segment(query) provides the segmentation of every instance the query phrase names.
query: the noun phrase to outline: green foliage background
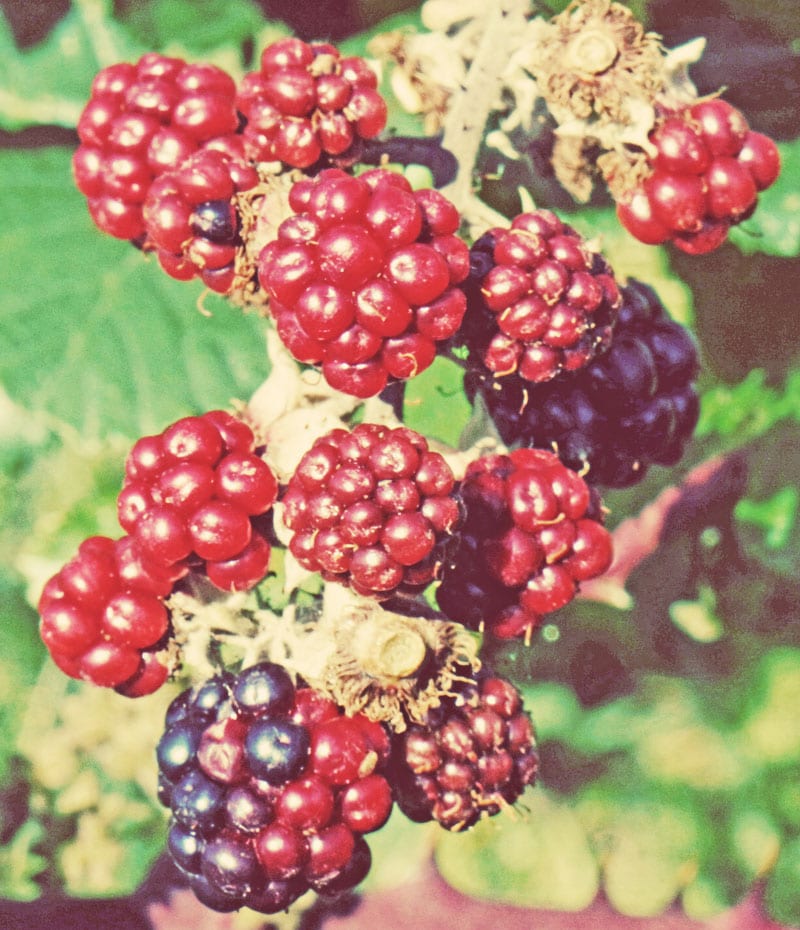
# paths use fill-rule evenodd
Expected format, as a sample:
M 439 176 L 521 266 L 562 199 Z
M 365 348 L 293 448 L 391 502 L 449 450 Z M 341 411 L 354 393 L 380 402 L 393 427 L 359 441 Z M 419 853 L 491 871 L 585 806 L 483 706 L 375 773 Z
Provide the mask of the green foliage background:
M 741 464 L 739 483 L 715 486 L 631 573 L 618 607 L 586 599 L 559 612 L 532 645 L 496 648 L 493 661 L 523 687 L 541 739 L 544 785 L 526 797 L 527 816 L 483 824 L 466 836 L 442 836 L 396 817 L 373 841 L 375 863 L 367 890 L 397 882 L 433 848 L 443 876 L 469 894 L 535 907 L 581 910 L 602 890 L 620 912 L 655 915 L 678 899 L 692 916 L 708 916 L 738 901 L 757 881 L 766 883 L 766 904 L 777 920 L 800 925 L 800 606 L 798 505 L 800 477 L 800 344 L 795 297 L 800 279 L 800 141 L 782 141 L 783 175 L 719 255 L 695 260 L 637 243 L 620 229 L 608 205 L 570 213 L 570 223 L 600 240 L 616 271 L 652 283 L 674 316 L 695 330 L 704 356 L 702 415 L 694 443 L 678 469 L 656 469 L 639 488 L 606 494 L 612 527 L 624 522 L 697 465 L 720 455 Z M 0 678 L 0 896 L 30 900 L 50 888 L 81 896 L 132 892 L 162 847 L 164 832 L 151 781 L 134 760 L 116 762 L 102 749 L 124 718 L 141 741 L 155 741 L 166 696 L 130 703 L 114 696 L 90 697 L 52 669 L 37 636 L 34 603 L 41 584 L 92 533 L 116 534 L 114 507 L 126 451 L 135 439 L 184 415 L 246 399 L 268 374 L 263 324 L 193 285 L 172 281 L 137 251 L 97 233 L 69 176 L 74 127 L 97 69 L 152 49 L 216 62 L 238 76 L 251 64 L 242 50 L 260 47 L 289 30 L 248 0 L 205 2 L 202 18 L 189 0 L 145 0 L 116 15 L 108 0 L 75 0 L 42 40 L 23 49 L 0 16 L 0 177 Z M 441 359 L 406 390 L 405 419 L 416 429 L 456 445 L 487 426 L 464 397 L 458 367 Z M 421 129 L 390 97 L 392 126 L 408 134 Z M 785 32 L 793 28 L 781 3 L 757 11 Z M 361 52 L 379 25 L 344 42 L 349 52 Z M 392 17 L 391 27 L 419 27 L 414 10 Z M 105 861 L 106 869 L 89 870 L 89 852 Z M 95 725 L 88 734 L 74 723 L 88 715 Z M 45 773 L 54 767 L 67 774 L 56 780 Z M 754 12 L 737 0 L 734 13 Z

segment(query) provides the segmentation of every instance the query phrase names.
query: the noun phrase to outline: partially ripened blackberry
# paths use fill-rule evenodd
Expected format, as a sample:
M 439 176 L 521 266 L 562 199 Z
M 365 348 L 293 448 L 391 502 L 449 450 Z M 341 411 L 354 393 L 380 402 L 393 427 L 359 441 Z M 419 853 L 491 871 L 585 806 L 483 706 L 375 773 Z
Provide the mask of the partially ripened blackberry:
M 621 298 L 611 270 L 600 254 L 592 250 L 578 234 L 549 211 L 539 210 L 516 216 L 509 229 L 492 228 L 472 246 L 467 313 L 458 337 L 468 348 L 472 365 L 482 366 L 498 379 L 516 374 L 525 382 L 540 383 L 584 366 L 609 343 Z
M 279 161 L 291 167 L 307 168 L 324 156 L 357 158 L 359 140 L 376 137 L 386 125 L 387 105 L 377 90 L 378 75 L 363 58 L 342 55 L 333 45 L 320 43 L 309 44 L 297 38 L 287 37 L 271 44 L 262 51 L 259 70 L 246 74 L 238 87 L 237 106 L 247 121 L 243 132 L 248 155 L 253 161 Z
M 390 774 L 399 808 L 413 820 L 420 822 L 434 820 L 450 831 L 466 830 L 482 818 L 494 815 L 514 804 L 526 787 L 534 783 L 539 768 L 533 726 L 522 706 L 520 695 L 511 683 L 499 677 L 483 676 L 474 684 L 461 687 L 458 694 L 448 698 L 430 714 L 424 724 L 415 724 L 392 738 L 393 748 Z
M 167 645 L 171 621 L 164 600 L 185 569 L 168 570 L 148 563 L 137 553 L 130 536 L 116 541 L 96 535 L 82 542 L 77 553 L 45 586 L 39 600 L 40 634 L 54 662 L 65 674 L 101 686 L 114 688 L 127 696 L 136 697 L 151 693 L 165 682 L 169 669 L 159 653 Z
M 168 838 L 169 853 L 203 904 L 222 912 L 246 906 L 268 914 L 283 910 L 310 888 L 322 893 L 340 892 L 358 884 L 370 869 L 370 851 L 362 836 L 383 826 L 394 804 L 390 785 L 382 773 L 389 758 L 390 740 L 384 728 L 361 715 L 346 717 L 334 703 L 309 688 L 296 689 L 287 672 L 278 664 L 263 662 L 243 670 L 238 676 L 222 674 L 177 697 L 166 713 L 165 730 L 156 750 L 160 780 L 160 799 L 172 812 Z
M 680 110 L 661 113 L 650 138 L 655 153 L 650 161 L 650 173 L 639 186 L 623 191 L 616 210 L 621 223 L 636 238 L 648 244 L 657 244 L 670 241 L 690 255 L 711 252 L 724 242 L 731 226 L 741 222 L 752 214 L 757 204 L 758 193 L 772 185 L 780 173 L 780 155 L 774 142 L 763 134 L 751 131 L 743 114 L 720 97 L 701 100 Z
M 144 55 L 135 63 L 118 63 L 102 69 L 93 80 L 90 98 L 80 117 L 77 129 L 81 143 L 73 157 L 73 172 L 77 187 L 87 198 L 91 217 L 101 230 L 117 238 L 137 240 L 146 232 L 141 209 L 152 181 L 164 172 L 179 167 L 186 158 L 210 141 L 236 132 L 240 121 L 235 106 L 236 85 L 232 77 L 220 68 L 209 64 L 191 64 L 153 52 Z
M 414 191 L 403 175 L 378 167 L 355 178 L 334 167 L 293 184 L 288 200 L 295 214 L 279 225 L 277 237 L 260 251 L 258 280 L 269 297 L 270 310 L 282 341 L 298 361 L 319 366 L 333 388 L 358 397 L 376 396 L 390 381 L 410 379 L 428 368 L 436 356 L 436 344 L 455 335 L 466 310 L 466 297 L 458 286 L 469 272 L 468 246 L 456 234 L 460 220 L 458 210 L 440 193 L 431 189 Z
M 592 484 L 623 488 L 642 480 L 651 464 L 672 465 L 679 461 L 696 424 L 699 411 L 698 395 L 694 383 L 699 367 L 697 346 L 688 330 L 670 318 L 652 288 L 633 279 L 622 289 L 623 301 L 611 348 L 581 371 L 546 385 L 530 385 L 517 378 L 489 379 L 482 370 L 473 370 L 466 378 L 468 393 L 480 392 L 504 442 L 558 449 L 559 457 L 574 470 L 586 470 L 585 479 Z
M 441 571 L 442 580 L 436 592 L 437 602 L 447 616 L 474 629 L 484 629 L 501 638 L 529 637 L 532 630 L 541 624 L 544 616 L 566 605 L 574 598 L 580 582 L 598 576 L 608 568 L 612 555 L 611 536 L 601 523 L 602 512 L 598 498 L 579 475 L 565 466 L 554 453 L 537 449 L 519 449 L 507 455 L 488 455 L 475 460 L 468 465 L 459 489 L 466 515 L 458 531 L 458 547 L 453 547 Z
M 220 293 L 227 293 L 234 283 L 236 251 L 241 245 L 239 234 L 239 219 L 234 199 L 236 194 L 253 188 L 259 181 L 258 173 L 252 165 L 223 151 L 205 149 L 192 155 L 178 168 L 164 174 L 152 183 L 143 207 L 143 214 L 147 236 L 144 248 L 155 250 L 160 264 L 169 275 L 180 280 L 188 280 L 198 275 L 210 289 Z
M 281 499 L 284 521 L 293 534 L 288 547 L 297 560 L 308 570 L 321 572 L 324 578 L 347 584 L 359 593 L 385 598 L 401 587 L 419 589 L 437 577 L 444 549 L 460 519 L 459 505 L 453 493 L 455 482 L 452 470 L 440 454 L 430 450 L 423 436 L 405 427 L 392 428 L 376 424 L 361 423 L 351 431 L 336 429 L 319 439 L 301 459 Z
M 278 485 L 273 472 L 256 451 L 254 434 L 247 423 L 220 409 L 176 421 L 159 434 L 138 439 L 127 458 L 125 480 L 117 502 L 119 520 L 147 561 L 169 569 L 180 566 L 204 573 L 213 584 L 224 590 L 245 590 L 257 584 L 266 574 L 271 549 L 259 518 L 269 511 L 277 497 Z

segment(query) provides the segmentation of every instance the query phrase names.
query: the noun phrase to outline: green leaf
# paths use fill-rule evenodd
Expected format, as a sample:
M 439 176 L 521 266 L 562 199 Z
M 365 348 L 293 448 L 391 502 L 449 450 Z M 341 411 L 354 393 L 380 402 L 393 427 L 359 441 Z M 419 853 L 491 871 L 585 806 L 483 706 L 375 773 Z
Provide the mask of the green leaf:
M 263 324 L 255 315 L 243 315 L 217 296 L 203 301 L 210 317 L 198 311 L 201 285 L 174 281 L 129 244 L 106 237 L 92 226 L 83 199 L 71 186 L 68 150 L 49 149 L 32 152 L 8 151 L 0 153 L 0 170 L 5 180 L 2 194 L 3 228 L 0 232 L 0 291 L 6 296 L 0 334 L 4 348 L 0 362 L 0 379 L 13 399 L 30 410 L 42 410 L 91 436 L 118 431 L 130 437 L 156 431 L 181 416 L 226 405 L 234 398 L 247 398 L 268 373 Z
M 778 423 L 785 420 L 796 421 L 800 418 L 800 371 L 793 371 L 788 375 L 783 392 L 767 385 L 765 371 L 760 368 L 751 370 L 743 380 L 732 386 L 720 384 L 707 388 L 702 395 L 700 417 L 695 433 L 698 438 L 716 434 L 722 437 L 735 439 L 737 446 L 762 436 Z
M 521 800 L 521 816 L 514 820 L 510 815 L 482 821 L 465 834 L 444 834 L 437 844 L 436 861 L 442 876 L 456 889 L 471 896 L 527 907 L 578 911 L 588 906 L 595 898 L 599 883 L 598 867 L 581 824 L 569 806 L 554 799 L 541 790 L 527 792 Z
M 73 0 L 72 7 L 41 44 L 29 50 L 18 50 L 7 22 L 0 10 L 0 56 L 4 70 L 0 93 L 0 127 L 11 130 L 39 124 L 74 127 L 87 100 L 92 79 L 98 70 L 117 61 L 136 59 L 143 51 L 111 17 L 111 0 Z
M 748 696 L 748 710 L 742 723 L 741 732 L 743 749 L 762 765 L 795 764 L 800 760 L 800 728 L 797 724 L 797 709 L 800 704 L 800 649 L 786 647 L 773 649 L 763 657 L 754 672 L 752 681 L 746 692 Z
M 9 843 L 0 847 L 0 896 L 16 900 L 35 900 L 40 894 L 40 889 L 34 880 L 46 865 L 46 860 L 33 850 L 45 838 L 45 829 L 39 822 L 31 819 L 27 821 L 18 829 Z
M 734 512 L 737 519 L 756 525 L 764 530 L 764 542 L 768 549 L 781 549 L 788 543 L 794 529 L 800 504 L 800 493 L 796 487 L 786 485 L 771 497 L 762 501 L 744 499 L 738 502 Z
M 38 617 L 25 600 L 23 592 L 16 581 L 3 570 L 0 575 L 0 652 L 2 658 L 0 665 L 0 784 L 5 779 L 27 702 L 28 694 L 44 658 L 45 650 L 38 633 Z
M 800 838 L 795 838 L 782 848 L 766 888 L 765 902 L 770 914 L 780 922 L 793 926 L 800 924 Z
M 460 434 L 470 419 L 471 408 L 463 392 L 463 373 L 458 364 L 439 356 L 430 367 L 405 385 L 403 416 L 406 425 L 428 437 L 433 437 L 454 447 L 458 446 Z
M 782 162 L 781 175 L 773 185 L 758 196 L 758 207 L 752 217 L 740 225 L 731 229 L 729 240 L 745 254 L 761 253 L 782 257 L 794 257 L 800 254 L 800 167 L 800 137 L 791 142 L 778 144 Z
M 239 46 L 259 32 L 264 26 L 263 14 L 258 5 L 250 0 L 204 0 L 202 14 L 198 16 L 198 7 L 195 0 L 151 0 L 151 2 L 130 4 L 123 20 L 137 40 L 151 48 L 162 49 L 176 42 L 183 48 L 199 54 L 211 52 L 225 45 Z M 276 27 L 276 35 L 287 32 L 285 27 Z

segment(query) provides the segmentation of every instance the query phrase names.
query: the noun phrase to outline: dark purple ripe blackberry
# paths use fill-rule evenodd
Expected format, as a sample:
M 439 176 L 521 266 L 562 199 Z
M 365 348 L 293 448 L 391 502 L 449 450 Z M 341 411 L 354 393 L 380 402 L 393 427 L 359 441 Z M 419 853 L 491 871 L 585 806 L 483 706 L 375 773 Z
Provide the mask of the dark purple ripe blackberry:
M 431 713 L 424 724 L 412 726 L 402 733 L 394 736 L 391 774 L 399 807 L 411 819 L 418 822 L 434 820 L 449 831 L 461 831 L 470 828 L 481 818 L 494 815 L 514 804 L 527 786 L 534 783 L 539 768 L 533 726 L 522 706 L 520 695 L 511 683 L 499 677 L 488 676 L 462 689 L 458 698 L 449 698 Z
M 167 842 L 169 853 L 202 904 L 225 913 L 246 906 L 266 914 L 282 911 L 309 888 L 328 895 L 351 888 L 362 880 L 370 867 L 370 854 L 362 835 L 380 828 L 389 816 L 393 802 L 391 787 L 381 772 L 389 757 L 389 737 L 380 725 L 362 716 L 346 717 L 334 703 L 310 688 L 296 689 L 287 671 L 275 663 L 261 662 L 235 676 L 225 672 L 178 696 L 166 711 L 164 733 L 158 745 L 159 798 L 172 812 Z
M 588 464 L 585 481 L 608 487 L 626 487 L 641 481 L 652 464 L 669 466 L 679 462 L 699 416 L 699 401 L 695 383 L 699 368 L 698 350 L 689 330 L 670 318 L 652 288 L 632 279 L 622 290 L 623 300 L 611 348 L 583 369 L 544 385 L 532 385 L 515 376 L 496 380 L 474 366 L 465 381 L 468 393 L 482 396 L 504 442 L 550 449 L 555 443 L 561 460 L 578 472 Z

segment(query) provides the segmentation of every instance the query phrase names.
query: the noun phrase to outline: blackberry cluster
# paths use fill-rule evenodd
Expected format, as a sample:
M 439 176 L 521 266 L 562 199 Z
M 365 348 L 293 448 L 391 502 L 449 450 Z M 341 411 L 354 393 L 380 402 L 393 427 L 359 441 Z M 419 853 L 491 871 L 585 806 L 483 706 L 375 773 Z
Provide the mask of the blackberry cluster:
M 183 567 L 197 572 L 204 571 L 210 581 L 222 590 L 246 590 L 260 581 L 266 573 L 271 547 L 265 536 L 268 529 L 259 518 L 269 512 L 278 495 L 278 482 L 269 466 L 256 454 L 254 434 L 247 424 L 222 410 L 215 410 L 198 417 L 186 417 L 170 425 L 162 433 L 137 440 L 126 460 L 124 485 L 117 502 L 119 523 L 133 538 L 144 559 L 168 571 Z
M 602 525 L 598 498 L 583 479 L 551 452 L 525 448 L 503 455 L 482 456 L 469 464 L 459 488 L 466 514 L 459 532 L 458 545 L 442 569 L 442 581 L 436 592 L 437 602 L 447 616 L 474 629 L 485 629 L 500 638 L 528 637 L 546 615 L 568 604 L 575 597 L 579 582 L 601 575 L 610 565 L 612 554 L 611 536 Z
M 516 374 L 527 382 L 538 383 L 552 379 L 562 371 L 571 372 L 585 365 L 609 344 L 620 301 L 620 294 L 609 265 L 578 234 L 549 211 L 539 210 L 518 215 L 509 229 L 493 228 L 478 239 L 471 250 L 470 291 L 469 309 L 459 337 L 467 345 L 475 364 L 480 363 L 497 378 Z
M 545 385 L 532 386 L 515 377 L 494 381 L 482 370 L 472 370 L 465 380 L 468 392 L 481 394 L 504 442 L 547 448 L 557 447 L 562 462 L 579 472 L 588 467 L 585 479 L 593 484 L 624 488 L 641 481 L 651 464 L 672 465 L 679 461 L 699 417 L 699 401 L 694 382 L 699 370 L 698 350 L 689 331 L 669 317 L 653 288 L 632 279 L 622 288 L 623 302 L 611 347 L 583 370 Z
M 233 156 L 227 151 L 209 148 L 193 154 L 174 170 L 165 173 L 151 184 L 143 209 L 147 240 L 146 247 L 155 248 L 159 264 L 170 276 L 180 280 L 188 280 L 198 275 L 210 289 L 220 293 L 227 293 L 234 283 L 236 251 L 242 245 L 239 233 L 239 217 L 235 202 L 235 194 L 252 188 L 260 181 L 256 169 L 242 158 Z
M 253 161 L 279 161 L 291 167 L 307 168 L 319 161 L 322 156 L 357 159 L 359 140 L 376 137 L 386 125 L 387 105 L 377 90 L 378 77 L 363 58 L 353 56 L 345 57 L 331 44 L 309 44 L 297 38 L 289 37 L 271 44 L 262 51 L 259 70 L 246 74 L 238 89 L 236 104 L 247 121 L 243 131 L 247 154 Z
M 169 639 L 170 617 L 163 600 L 171 592 L 176 574 L 144 562 L 127 536 L 115 541 L 107 537 L 94 536 L 81 543 L 77 553 L 45 586 L 39 600 L 40 634 L 55 664 L 67 675 L 104 687 L 111 687 L 132 698 L 156 691 L 166 680 L 169 670 L 158 655 Z
M 711 252 L 724 242 L 731 226 L 749 217 L 756 207 L 758 194 L 773 184 L 780 172 L 780 157 L 775 143 L 767 136 L 750 130 L 745 118 L 739 110 L 720 98 L 702 100 L 683 110 L 668 113 L 661 118 L 651 136 L 656 153 L 652 160 L 652 172 L 642 185 L 628 192 L 618 204 L 617 211 L 621 224 L 636 238 L 648 244 L 657 244 L 670 241 L 690 255 Z
M 394 736 L 391 775 L 398 807 L 411 819 L 418 822 L 434 820 L 450 831 L 461 831 L 473 826 L 479 819 L 496 814 L 516 801 L 527 786 L 534 783 L 538 769 L 533 726 L 523 709 L 520 695 L 511 683 L 501 678 L 484 676 L 431 712 L 424 725 L 415 725 Z
M 363 835 L 379 828 L 388 819 L 393 803 L 390 785 L 382 773 L 389 758 L 390 740 L 384 728 L 361 715 L 346 717 L 333 702 L 309 688 L 296 688 L 284 668 L 268 661 L 247 668 L 237 676 L 224 673 L 178 696 L 167 710 L 164 733 L 157 747 L 160 801 L 172 811 L 167 850 L 199 899 L 211 909 L 226 912 L 245 906 L 267 914 L 283 910 L 310 888 L 322 893 L 335 893 L 357 885 L 370 869 L 371 855 Z
M 460 519 L 459 505 L 454 495 L 455 477 L 441 454 L 429 450 L 426 439 L 406 427 L 393 428 L 363 422 L 350 431 L 334 430 L 315 442 L 311 449 L 302 457 L 282 497 L 285 524 L 293 533 L 288 547 L 300 564 L 330 580 L 346 584 L 362 595 L 387 597 L 399 588 L 420 589 L 437 577 L 444 551 Z
M 90 99 L 82 113 L 77 126 L 80 144 L 73 157 L 73 170 L 76 186 L 86 196 L 93 221 L 104 232 L 120 239 L 139 240 L 145 233 L 142 206 L 154 179 L 166 171 L 176 169 L 193 153 L 210 140 L 237 132 L 240 120 L 235 107 L 236 83 L 225 71 L 210 64 L 188 64 L 181 59 L 148 52 L 135 63 L 117 63 L 101 70 L 92 83 Z
M 427 368 L 436 356 L 436 344 L 456 334 L 466 310 L 466 297 L 458 285 L 469 273 L 468 246 L 455 234 L 460 222 L 458 211 L 444 196 L 432 189 L 413 191 L 408 181 L 398 173 L 378 168 L 355 177 L 333 168 L 294 183 L 288 200 L 295 213 L 280 225 L 276 239 L 265 246 L 259 256 L 258 279 L 270 299 L 270 309 L 283 342 L 298 361 L 321 366 L 324 377 L 333 388 L 361 398 L 378 394 L 390 380 L 407 380 Z

